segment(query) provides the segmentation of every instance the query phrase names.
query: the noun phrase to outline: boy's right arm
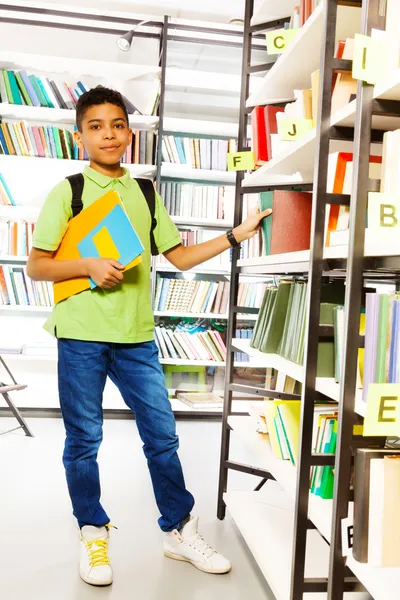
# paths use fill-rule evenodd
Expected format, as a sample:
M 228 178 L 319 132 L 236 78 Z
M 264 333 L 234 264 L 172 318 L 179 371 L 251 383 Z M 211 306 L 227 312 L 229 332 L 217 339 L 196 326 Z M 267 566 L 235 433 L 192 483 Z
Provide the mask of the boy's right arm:
M 113 259 L 99 258 L 94 258 L 80 259 L 68 261 L 57 261 L 52 258 L 54 252 L 32 248 L 27 265 L 27 273 L 30 278 L 35 281 L 50 281 L 55 282 L 78 277 L 91 277 L 97 285 L 103 288 L 111 288 L 122 281 L 124 275 L 119 271 L 124 267 L 119 263 Z
M 50 193 L 45 202 L 36 225 L 33 238 L 33 246 L 27 265 L 27 273 L 30 278 L 37 281 L 58 281 L 78 277 L 91 277 L 99 287 L 111 288 L 122 280 L 123 276 L 118 269 L 123 269 L 122 265 L 113 259 L 98 258 L 63 261 L 54 260 L 53 255 L 59 246 L 67 229 L 68 223 L 72 217 L 71 202 L 72 191 L 68 181 L 63 179 Z

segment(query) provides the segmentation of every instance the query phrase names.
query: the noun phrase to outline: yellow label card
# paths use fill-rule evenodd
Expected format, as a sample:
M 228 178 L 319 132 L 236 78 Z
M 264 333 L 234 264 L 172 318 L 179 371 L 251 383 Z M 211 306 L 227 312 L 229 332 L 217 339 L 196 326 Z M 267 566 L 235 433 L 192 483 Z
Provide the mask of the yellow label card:
M 313 120 L 304 119 L 288 118 L 283 118 L 278 120 L 278 130 L 281 140 L 286 141 L 296 141 L 303 136 L 309 131 L 313 128 Z
M 241 151 L 243 152 L 228 153 L 227 157 L 228 161 L 228 171 L 235 171 L 252 170 L 255 165 L 255 156 L 253 151 Z
M 368 195 L 368 229 L 375 230 L 380 230 L 382 233 L 395 230 L 400 229 L 400 198 L 392 194 L 370 192 Z
M 377 39 L 367 36 L 359 34 L 355 34 L 354 52 L 352 72 L 353 78 L 362 80 L 370 84 L 375 84 L 387 75 L 387 68 L 388 46 L 387 41 L 383 39 Z
M 370 384 L 368 388 L 368 392 L 366 414 L 364 422 L 364 436 L 389 436 L 400 437 L 400 384 Z
M 301 29 L 281 29 L 272 31 L 266 33 L 266 40 L 267 50 L 268 54 L 280 54 L 285 52 L 288 47 L 298 34 Z

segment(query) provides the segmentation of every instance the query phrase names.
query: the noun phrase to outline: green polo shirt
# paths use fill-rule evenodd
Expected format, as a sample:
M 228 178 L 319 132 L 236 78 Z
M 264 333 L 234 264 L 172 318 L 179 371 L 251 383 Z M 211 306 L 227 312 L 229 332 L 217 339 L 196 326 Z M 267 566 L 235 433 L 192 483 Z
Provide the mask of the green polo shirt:
M 84 208 L 90 205 L 110 190 L 118 192 L 131 222 L 145 249 L 140 264 L 124 273 L 124 280 L 109 290 L 97 288 L 73 296 L 57 304 L 45 325 L 46 330 L 57 337 L 93 341 L 124 343 L 135 343 L 153 340 L 154 334 L 154 320 L 151 303 L 151 286 L 150 267 L 151 263 L 150 236 L 151 218 L 147 203 L 136 181 L 130 177 L 129 171 L 125 169 L 122 177 L 114 179 L 99 173 L 90 167 L 86 167 L 83 172 L 85 182 L 82 200 Z M 44 204 L 35 229 L 33 239 L 33 247 L 44 250 L 56 251 L 66 231 L 68 222 L 72 218 L 71 203 L 72 192 L 68 180 L 63 180 L 51 191 Z M 156 204 L 155 217 L 158 222 L 153 234 L 160 254 L 181 243 L 180 234 L 167 212 L 159 195 L 156 193 Z

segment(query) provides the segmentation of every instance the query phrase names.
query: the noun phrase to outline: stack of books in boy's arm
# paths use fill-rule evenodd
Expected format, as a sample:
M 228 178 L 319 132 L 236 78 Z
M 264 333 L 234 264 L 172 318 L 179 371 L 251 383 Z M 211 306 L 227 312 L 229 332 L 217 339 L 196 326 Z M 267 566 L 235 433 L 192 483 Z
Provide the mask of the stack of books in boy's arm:
M 9 188 L 2 174 L 0 172 L 0 205 L 13 206 L 17 205 L 16 204 L 11 193 Z
M 356 560 L 363 563 L 368 563 L 374 567 L 400 567 L 400 553 L 399 549 L 400 531 L 400 450 L 369 448 L 357 450 L 355 462 L 354 503 L 353 555 Z
M 43 76 L 29 75 L 24 71 L 15 71 L 2 69 L 0 72 L 0 92 L 1 102 L 6 103 L 42 107 L 68 109 L 75 109 L 80 96 L 88 90 L 80 80 L 73 86 L 66 82 L 56 82 Z
M 191 184 L 184 184 L 176 182 L 162 182 L 159 190 L 168 213 L 173 216 L 204 219 L 225 220 L 229 223 L 233 223 L 234 195 L 235 191 L 234 186 L 207 186 Z
M 184 325 L 173 328 L 161 325 L 155 327 L 155 340 L 159 349 L 160 357 L 166 359 L 172 359 L 196 361 L 207 361 L 224 362 L 226 359 L 226 347 L 223 339 L 219 331 L 213 329 L 208 331 L 203 325 L 193 327 Z
M 5 223 L 0 223 L 0 254 L 5 254 L 11 256 L 28 256 L 32 247 L 32 238 L 35 225 L 33 222 L 21 221 L 14 221 L 10 220 Z
M 278 288 L 272 287 L 267 288 L 254 330 L 254 334 L 250 346 L 266 353 L 277 354 L 297 364 L 303 364 L 306 320 L 307 283 L 286 281 L 281 281 Z M 343 304 L 344 300 L 344 286 L 340 283 L 326 284 L 322 287 L 321 294 L 320 325 L 333 325 L 333 312 L 336 306 Z M 319 341 L 317 372 L 319 377 L 334 377 L 335 367 L 334 341 Z
M 211 139 L 194 139 L 187 137 L 181 137 L 170 135 L 163 137 L 162 144 L 162 157 L 164 162 L 178 164 L 185 164 L 195 169 L 202 169 L 227 171 L 227 153 L 237 151 L 237 140 Z
M 50 125 L 46 126 L 30 126 L 23 122 L 3 122 L 0 126 L 0 154 L 36 157 L 51 158 L 70 159 L 74 158 L 73 142 L 72 133 L 66 129 L 61 129 Z
M 13 267 L 6 265 L 0 265 L 0 305 L 23 306 L 36 306 L 49 307 L 53 305 L 53 285 L 49 282 L 33 282 L 27 275 L 25 267 Z
M 226 315 L 227 311 L 229 296 L 229 282 L 225 281 L 214 282 L 205 280 L 191 280 L 167 278 L 158 277 L 156 286 L 155 307 L 156 311 L 191 313 L 209 313 L 222 314 Z

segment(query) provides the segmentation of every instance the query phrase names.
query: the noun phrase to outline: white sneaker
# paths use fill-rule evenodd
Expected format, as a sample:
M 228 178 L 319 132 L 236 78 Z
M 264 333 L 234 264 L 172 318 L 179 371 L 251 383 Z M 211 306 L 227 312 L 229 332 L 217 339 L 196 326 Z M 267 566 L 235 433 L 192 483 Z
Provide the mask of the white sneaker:
M 80 559 L 80 563 L 79 570 L 82 580 L 89 584 L 96 586 L 106 586 L 111 584 L 113 580 L 113 575 L 108 553 L 109 532 L 107 527 L 84 526 L 81 530 Z
M 231 566 L 230 562 L 207 543 L 198 532 L 198 518 L 191 518 L 189 522 L 183 527 L 181 531 L 175 530 L 169 533 L 165 534 L 164 547 L 164 554 L 168 557 L 177 560 L 189 562 L 198 569 L 204 572 L 215 574 L 222 574 L 227 573 L 231 570 Z

